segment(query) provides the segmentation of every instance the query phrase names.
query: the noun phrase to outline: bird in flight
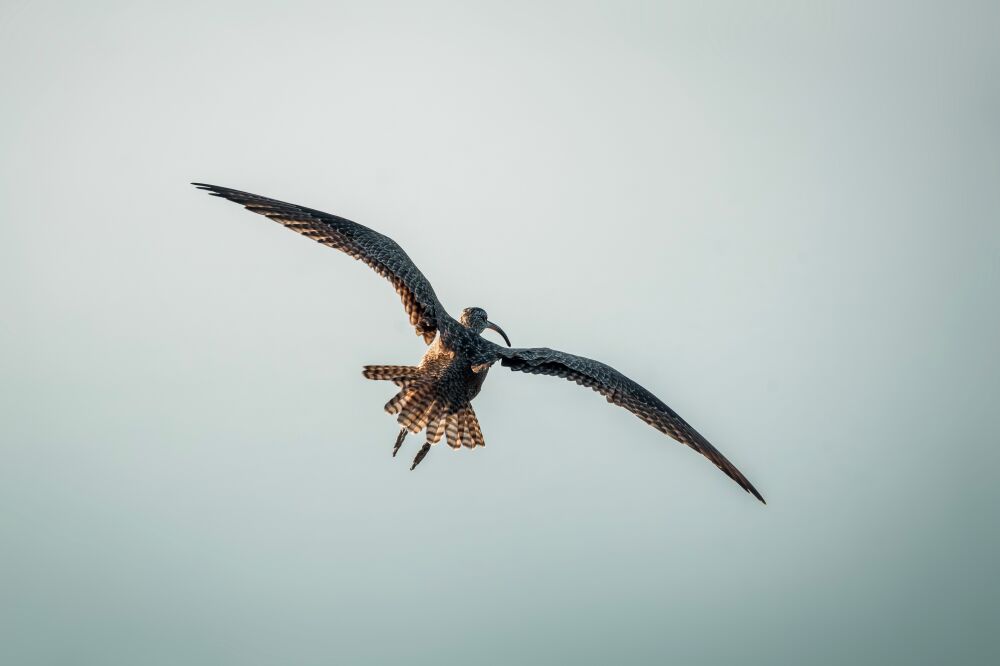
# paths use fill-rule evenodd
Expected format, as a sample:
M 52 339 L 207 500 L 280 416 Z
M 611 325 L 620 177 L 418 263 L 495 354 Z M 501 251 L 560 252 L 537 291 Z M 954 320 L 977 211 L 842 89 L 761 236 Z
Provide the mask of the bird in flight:
M 365 365 L 362 375 L 368 379 L 391 381 L 401 390 L 384 405 L 387 412 L 396 415 L 401 427 L 391 454 L 395 457 L 408 433 L 426 432 L 426 440 L 413 459 L 411 471 L 424 459 L 433 445 L 445 439 L 451 448 L 473 448 L 486 445 L 471 402 L 480 391 L 491 366 L 498 361 L 513 371 L 564 378 L 602 394 L 609 402 L 625 408 L 650 425 L 701 454 L 762 503 L 765 499 L 731 462 L 673 410 L 646 389 L 608 365 L 587 358 L 547 348 L 513 348 L 505 332 L 488 318 L 485 310 L 476 306 L 464 309 L 457 321 L 441 305 L 429 281 L 395 241 L 366 227 L 339 216 L 237 190 L 195 182 L 196 187 L 239 204 L 320 243 L 342 251 L 369 266 L 393 285 L 418 336 L 429 346 L 418 366 Z M 481 336 L 488 328 L 501 336 L 508 347 L 499 346 Z

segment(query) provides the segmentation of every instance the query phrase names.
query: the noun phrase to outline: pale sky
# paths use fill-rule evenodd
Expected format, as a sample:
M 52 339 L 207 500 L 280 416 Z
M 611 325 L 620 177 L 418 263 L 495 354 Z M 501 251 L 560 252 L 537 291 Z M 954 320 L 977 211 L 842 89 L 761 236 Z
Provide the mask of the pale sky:
M 0 3 L 0 370 L 0 662 L 19 665 L 418 664 L 985 664 L 993 661 L 1000 610 L 996 403 L 1000 390 L 1000 158 L 1000 10 L 991 2 L 601 3 L 132 3 Z M 390 285 L 359 263 L 189 186 L 193 179 L 246 190 L 347 216 L 399 241 L 452 312 L 483 306 L 519 346 L 548 346 L 603 360 L 654 391 L 725 453 L 769 499 L 763 507 L 701 457 L 572 383 L 494 368 L 475 404 L 488 447 L 472 452 L 436 447 L 412 474 L 418 436 L 390 458 L 397 425 L 381 409 L 395 387 L 359 376 L 365 363 L 415 363 L 423 352 Z

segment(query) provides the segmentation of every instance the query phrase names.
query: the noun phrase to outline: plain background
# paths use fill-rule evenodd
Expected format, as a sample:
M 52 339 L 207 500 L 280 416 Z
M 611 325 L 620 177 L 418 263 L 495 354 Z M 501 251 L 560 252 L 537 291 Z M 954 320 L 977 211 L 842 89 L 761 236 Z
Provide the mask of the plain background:
M 663 663 L 690 664 L 993 664 L 1000 607 L 997 426 L 1000 253 L 1000 13 L 995 2 L 347 3 L 10 2 L 0 4 L 0 411 L 0 659 L 4 664 Z M 407 471 L 419 437 L 389 457 L 397 426 L 381 409 L 394 387 L 360 378 L 363 363 L 414 363 L 423 352 L 390 286 L 357 262 L 187 185 L 193 179 L 244 189 L 349 216 L 397 239 L 423 269 L 450 310 L 482 305 L 520 346 L 548 345 L 607 361 L 655 391 L 729 456 L 768 497 L 763 507 L 697 455 L 570 383 L 495 369 L 475 405 L 489 446 L 473 452 L 435 448 L 416 473 Z

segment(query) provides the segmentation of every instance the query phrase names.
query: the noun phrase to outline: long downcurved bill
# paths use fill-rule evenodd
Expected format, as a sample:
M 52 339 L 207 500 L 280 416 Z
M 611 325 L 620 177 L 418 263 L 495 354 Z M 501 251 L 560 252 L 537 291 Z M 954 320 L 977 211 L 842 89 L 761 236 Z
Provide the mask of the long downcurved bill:
M 508 337 L 504 331 L 497 325 L 487 320 L 486 328 L 490 329 L 495 331 L 501 335 L 505 341 L 508 347 L 513 347 Z

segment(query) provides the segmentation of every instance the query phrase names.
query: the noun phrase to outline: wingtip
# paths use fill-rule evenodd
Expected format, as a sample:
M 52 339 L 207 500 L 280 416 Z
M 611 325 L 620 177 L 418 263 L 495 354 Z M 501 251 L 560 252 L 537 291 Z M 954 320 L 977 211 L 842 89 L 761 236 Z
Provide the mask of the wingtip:
M 762 504 L 767 505 L 766 501 L 760 493 L 750 484 L 745 490 L 759 500 Z
M 230 194 L 237 194 L 237 192 L 224 187 L 205 183 L 195 182 L 190 183 L 200 190 L 205 191 L 212 196 L 233 200 Z

